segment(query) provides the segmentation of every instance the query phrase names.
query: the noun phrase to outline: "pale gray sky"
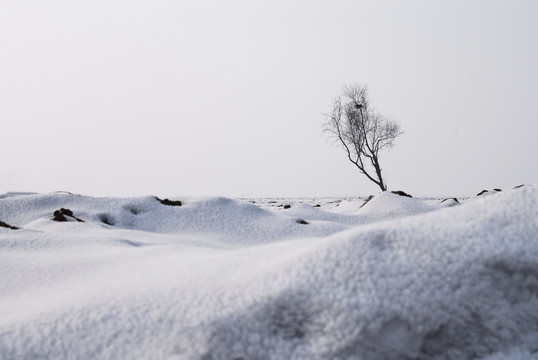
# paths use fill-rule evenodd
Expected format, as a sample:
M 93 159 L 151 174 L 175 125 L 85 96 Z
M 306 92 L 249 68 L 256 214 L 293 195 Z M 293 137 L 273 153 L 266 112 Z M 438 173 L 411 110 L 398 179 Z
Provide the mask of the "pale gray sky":
M 538 184 L 538 142 L 538 1 L 452 1 L 355 1 L 349 0 L 183 1 L 49 0 L 45 1 L 0 1 L 0 153 L 0 192 L 15 191 L 47 192 L 61 190 L 99 196 L 131 196 L 136 195 L 315 196 L 366 195 L 379 191 L 346 160 L 344 152 L 322 136 L 323 113 L 330 112 L 332 99 L 346 83 L 368 83 L 374 106 L 382 113 L 399 121 L 406 132 L 392 151 L 382 155 L 381 163 L 390 189 L 401 189 L 416 195 L 472 195 L 484 188 L 510 188 L 521 183 Z

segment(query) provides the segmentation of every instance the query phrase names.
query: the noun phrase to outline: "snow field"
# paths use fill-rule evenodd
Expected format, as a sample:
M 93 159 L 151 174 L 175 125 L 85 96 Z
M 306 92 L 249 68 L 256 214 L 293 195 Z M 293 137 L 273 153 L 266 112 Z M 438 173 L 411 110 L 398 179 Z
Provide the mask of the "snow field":
M 67 194 L 19 194 L 0 196 L 0 219 L 22 230 L 0 229 L 0 353 L 1 359 L 179 359 L 183 360 L 316 359 L 538 359 L 538 194 L 533 186 L 480 198 L 474 198 L 454 207 L 438 206 L 388 193 L 381 193 L 361 208 L 362 201 L 344 203 L 327 209 L 302 204 L 286 210 L 266 209 L 226 198 L 181 198 L 183 207 L 162 206 L 155 198 L 101 199 Z M 58 223 L 51 221 L 53 211 L 67 207 L 85 223 L 73 221 Z

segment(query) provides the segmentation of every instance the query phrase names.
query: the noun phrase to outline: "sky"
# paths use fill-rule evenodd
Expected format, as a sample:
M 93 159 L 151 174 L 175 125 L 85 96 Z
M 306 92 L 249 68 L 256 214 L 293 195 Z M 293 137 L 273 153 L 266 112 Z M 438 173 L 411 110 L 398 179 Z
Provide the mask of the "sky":
M 484 189 L 509 189 L 520 184 L 538 184 L 537 146 L 538 124 L 538 2 L 530 0 L 453 0 L 367 1 L 339 0 L 323 1 L 283 0 L 118 1 L 118 0 L 0 1 L 0 193 L 16 191 L 46 192 L 67 191 L 94 196 L 133 196 L 153 194 L 163 196 L 366 196 L 380 191 L 347 160 L 344 150 L 321 133 L 333 100 L 347 84 L 368 84 L 373 106 L 384 115 L 398 121 L 405 132 L 391 151 L 382 153 L 380 161 L 389 190 L 402 190 L 419 196 L 470 196 Z

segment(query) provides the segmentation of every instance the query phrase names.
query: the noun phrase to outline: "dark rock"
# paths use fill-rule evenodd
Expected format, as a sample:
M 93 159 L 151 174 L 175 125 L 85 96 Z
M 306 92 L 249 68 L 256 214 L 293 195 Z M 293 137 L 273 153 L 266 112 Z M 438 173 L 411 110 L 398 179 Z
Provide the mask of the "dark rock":
M 455 206 L 460 205 L 460 204 L 457 198 L 446 198 L 440 202 L 440 206 L 445 207 L 451 207 Z
M 412 198 L 412 196 L 411 195 L 406 193 L 403 191 L 390 191 L 394 194 L 397 194 L 398 195 Z
M 55 210 L 53 214 L 53 221 L 62 222 L 66 222 L 68 221 L 64 214 L 60 211 L 62 210 Z
M 365 206 L 370 200 L 374 198 L 374 196 L 372 195 L 370 195 L 361 206 L 361 208 Z
M 0 227 L 8 228 L 9 229 L 13 230 L 17 230 L 20 228 L 13 226 L 12 226 L 2 221 L 0 221 Z
M 447 198 L 441 201 L 441 203 L 444 203 L 446 201 L 452 200 L 456 202 L 456 203 L 460 203 L 459 202 L 457 198 Z
M 516 186 L 512 189 L 517 189 L 522 187 L 526 185 L 525 184 L 521 184 L 521 185 Z
M 287 204 L 283 205 L 283 208 L 286 209 L 290 209 L 291 207 L 291 205 Z
M 73 212 L 69 209 L 62 208 L 59 210 L 54 211 L 53 216 L 53 221 L 61 222 L 65 222 L 69 220 L 65 216 L 70 217 L 78 221 L 79 222 L 84 222 L 84 221 L 74 216 Z
M 322 206 L 320 204 L 317 204 L 312 207 L 319 208 Z
M 302 219 L 298 219 L 295 221 L 299 224 L 306 225 L 310 224 L 309 223 Z
M 488 192 L 488 190 L 482 190 L 481 192 L 476 195 L 479 196 L 484 194 Z M 496 188 L 491 191 L 500 192 L 503 190 Z
M 169 206 L 182 206 L 182 202 L 178 200 L 170 200 L 166 198 L 167 199 L 161 199 L 157 197 L 155 197 L 161 204 Z

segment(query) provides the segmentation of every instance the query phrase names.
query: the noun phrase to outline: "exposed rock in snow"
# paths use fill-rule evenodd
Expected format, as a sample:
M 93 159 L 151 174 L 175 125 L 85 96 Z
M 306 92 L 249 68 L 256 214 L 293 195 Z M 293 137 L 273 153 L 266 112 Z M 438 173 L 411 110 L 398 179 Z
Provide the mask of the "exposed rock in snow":
M 179 200 L 170 200 L 166 198 L 165 199 L 161 199 L 157 197 L 156 198 L 161 204 L 169 206 L 182 206 L 182 202 Z
M 62 222 L 66 222 L 72 220 L 80 222 L 84 222 L 84 221 L 74 216 L 73 212 L 68 209 L 62 208 L 59 210 L 55 210 L 53 214 L 53 221 Z
M 12 226 L 2 221 L 0 221 L 0 227 L 1 227 L 13 230 L 18 230 L 19 228 Z
M 391 193 L 398 195 L 412 198 L 413 197 L 409 194 L 404 192 L 405 191 L 398 190 L 400 191 L 391 191 Z
M 460 203 L 457 198 L 445 198 L 447 199 L 443 199 L 439 204 L 440 206 L 445 207 L 450 207 L 458 205 L 460 205 Z
M 503 191 L 500 189 L 496 188 L 491 191 L 485 190 L 483 190 L 476 195 L 477 196 L 485 195 L 489 195 L 497 193 Z

